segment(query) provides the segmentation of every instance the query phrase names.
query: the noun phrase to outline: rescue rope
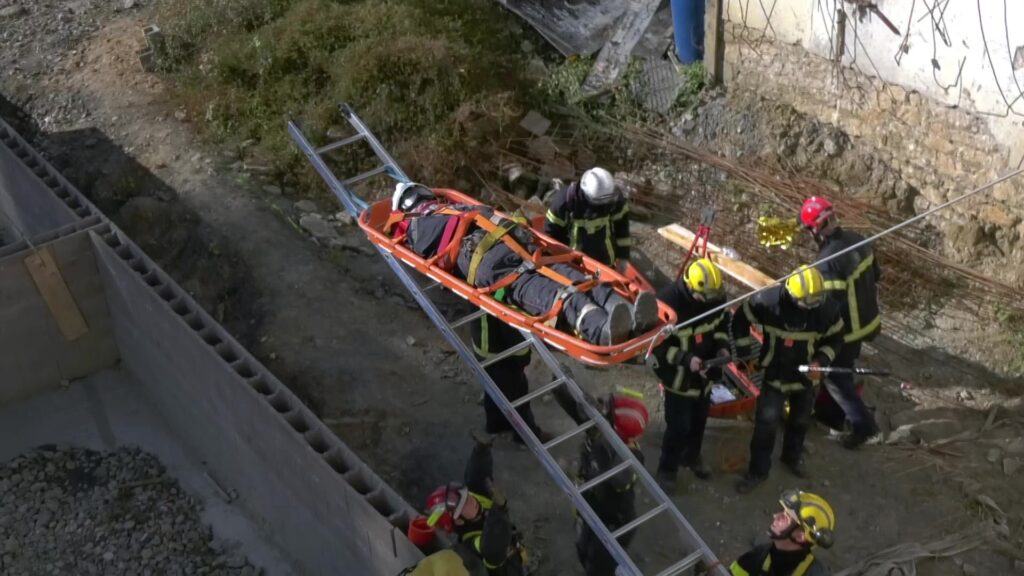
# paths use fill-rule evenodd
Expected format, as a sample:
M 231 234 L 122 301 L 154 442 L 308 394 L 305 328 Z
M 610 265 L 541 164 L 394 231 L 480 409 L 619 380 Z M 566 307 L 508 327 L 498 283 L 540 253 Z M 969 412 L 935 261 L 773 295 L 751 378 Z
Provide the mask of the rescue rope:
M 1024 173 L 1024 168 L 1020 168 L 1001 176 L 994 180 L 911 218 L 897 224 L 874 235 L 826 257 L 814 262 L 807 267 L 817 267 L 821 264 L 835 259 L 907 226 L 948 207 L 956 204 L 1014 178 Z M 655 342 L 661 334 L 669 334 L 729 308 L 773 287 L 782 284 L 788 279 L 799 274 L 798 270 L 777 279 L 763 287 L 755 289 L 745 294 L 728 301 L 703 313 L 686 320 L 674 326 L 666 326 L 657 334 L 640 342 Z

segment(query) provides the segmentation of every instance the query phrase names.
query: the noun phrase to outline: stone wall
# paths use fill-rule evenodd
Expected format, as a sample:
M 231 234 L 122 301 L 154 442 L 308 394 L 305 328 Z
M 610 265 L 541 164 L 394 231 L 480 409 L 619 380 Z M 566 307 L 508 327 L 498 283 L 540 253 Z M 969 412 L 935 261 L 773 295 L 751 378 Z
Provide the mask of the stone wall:
M 837 67 L 831 60 L 812 54 L 799 45 L 773 41 L 771 31 L 732 23 L 726 26 L 726 82 L 730 90 L 750 90 L 764 97 L 785 103 L 812 118 L 833 124 L 851 137 L 854 147 L 867 148 L 918 192 L 912 207 L 918 213 L 989 181 L 1019 163 L 1024 150 L 1013 145 L 1013 137 L 1024 143 L 1024 128 L 1016 135 L 993 135 L 991 120 L 975 111 L 970 94 L 964 89 L 959 106 L 947 106 L 914 90 L 863 73 L 847 65 Z M 1015 284 L 1024 282 L 1024 176 L 989 193 L 936 215 L 933 221 L 942 235 L 945 254 L 957 261 L 977 263 L 988 273 Z

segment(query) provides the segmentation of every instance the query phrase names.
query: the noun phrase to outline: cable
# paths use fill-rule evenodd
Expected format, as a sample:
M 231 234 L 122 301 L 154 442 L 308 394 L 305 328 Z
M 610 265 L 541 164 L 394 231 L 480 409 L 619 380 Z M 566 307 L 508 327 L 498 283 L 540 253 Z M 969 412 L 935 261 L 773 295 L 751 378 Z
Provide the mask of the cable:
M 1024 97 L 1024 91 L 1016 98 L 1011 103 L 1007 98 L 1000 84 L 992 58 L 985 33 L 980 0 L 976 0 L 979 19 L 979 25 L 984 46 L 985 55 L 992 71 L 993 77 L 1000 95 L 1007 107 L 1007 112 L 1003 117 L 1007 116 L 1011 113 L 1018 116 L 1024 116 L 1024 113 L 1019 113 L 1012 108 L 1016 102 Z
M 990 189 L 999 184 L 1014 178 L 1024 173 L 1024 168 L 1018 168 L 982 186 L 928 210 L 918 215 L 897 224 L 846 248 L 812 263 L 807 267 L 815 267 L 844 255 L 860 247 L 871 243 L 880 238 L 925 218 L 930 215 Z M 765 291 L 784 282 L 789 278 L 794 276 L 799 272 L 793 272 L 773 281 L 766 286 L 756 289 L 676 325 L 672 327 L 670 331 L 676 331 L 729 308 L 755 295 Z M 659 335 L 654 335 L 648 340 L 654 342 Z M 671 327 L 665 327 L 661 332 L 669 332 Z

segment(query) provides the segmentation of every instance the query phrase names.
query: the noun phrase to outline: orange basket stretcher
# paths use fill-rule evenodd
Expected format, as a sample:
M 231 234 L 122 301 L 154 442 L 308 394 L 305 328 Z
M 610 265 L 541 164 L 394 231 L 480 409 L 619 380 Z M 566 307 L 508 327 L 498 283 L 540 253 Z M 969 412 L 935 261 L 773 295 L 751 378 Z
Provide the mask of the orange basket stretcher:
M 551 326 L 542 318 L 528 315 L 495 299 L 488 288 L 477 288 L 441 268 L 434 258 L 423 258 L 404 245 L 404 238 L 393 238 L 384 230 L 392 213 L 390 198 L 371 203 L 359 216 L 358 223 L 373 244 L 390 253 L 415 270 L 440 284 L 501 321 L 518 328 L 530 331 L 550 345 L 587 364 L 603 366 L 623 363 L 645 353 L 664 338 L 663 329 L 677 321 L 673 309 L 658 301 L 658 324 L 648 331 L 622 343 L 606 346 L 593 344 Z M 540 247 L 541 260 L 537 263 L 539 267 L 548 260 L 570 264 L 602 283 L 611 283 L 621 293 L 631 301 L 649 286 L 621 274 L 615 270 L 567 247 L 541 232 L 532 229 L 535 244 Z M 478 200 L 460 192 L 448 189 L 433 189 L 434 194 L 450 203 L 487 206 Z M 495 215 L 511 219 L 510 215 L 494 210 Z

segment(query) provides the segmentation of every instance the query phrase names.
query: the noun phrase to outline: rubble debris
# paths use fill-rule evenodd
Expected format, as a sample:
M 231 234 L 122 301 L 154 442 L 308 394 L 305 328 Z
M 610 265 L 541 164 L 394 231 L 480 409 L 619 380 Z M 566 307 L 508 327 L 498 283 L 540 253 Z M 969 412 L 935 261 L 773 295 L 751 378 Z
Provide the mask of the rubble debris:
M 523 128 L 536 136 L 543 136 L 551 125 L 551 121 L 535 110 L 531 110 L 519 121 L 519 126 Z
M 299 220 L 299 225 L 317 240 L 322 241 L 337 240 L 339 237 L 333 226 L 323 218 L 320 214 L 314 213 L 308 213 L 301 216 Z
M 312 200 L 304 199 L 294 203 L 294 208 L 299 211 L 305 213 L 313 213 L 317 212 L 318 208 L 316 204 Z
M 45 573 L 81 574 L 86 575 L 133 573 L 144 574 L 195 574 L 212 573 L 254 576 L 260 572 L 239 552 L 226 553 L 223 544 L 213 540 L 211 530 L 200 519 L 201 507 L 193 497 L 185 493 L 155 457 L 132 447 L 102 453 L 84 449 L 45 447 L 17 456 L 0 467 L 0 527 L 6 539 L 1 572 L 12 576 Z
M 1011 458 L 1003 458 L 1002 465 L 1003 471 L 1006 476 L 1013 476 L 1024 464 L 1024 459 L 1013 457 Z

